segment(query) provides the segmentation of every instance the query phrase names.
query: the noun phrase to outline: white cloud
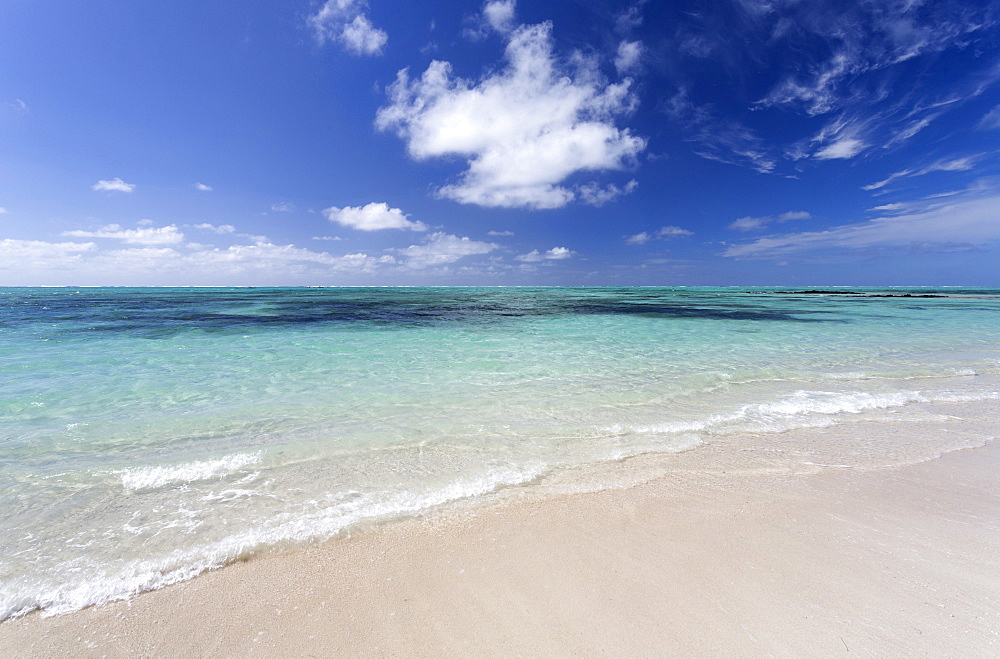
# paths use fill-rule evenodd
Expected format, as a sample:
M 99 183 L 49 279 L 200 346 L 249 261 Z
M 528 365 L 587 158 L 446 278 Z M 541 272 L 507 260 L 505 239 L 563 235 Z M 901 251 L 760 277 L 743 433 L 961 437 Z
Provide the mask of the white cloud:
M 566 247 L 555 247 L 545 252 L 539 252 L 536 248 L 526 254 L 522 254 L 514 257 L 515 260 L 527 263 L 537 263 L 543 261 L 561 261 L 569 258 L 577 253 Z
M 491 230 L 486 233 L 490 236 L 501 237 L 506 237 L 515 235 L 514 232 L 507 230 L 499 231 L 495 230 Z
M 815 153 L 814 158 L 823 160 L 832 159 L 848 159 L 853 157 L 862 151 L 867 145 L 859 139 L 853 136 L 842 136 Z
M 510 32 L 513 26 L 516 4 L 516 0 L 489 0 L 484 4 L 483 11 L 483 15 L 486 21 L 491 28 L 500 33 L 506 33 Z
M 783 105 L 801 102 L 808 115 L 816 115 L 828 112 L 838 105 L 838 85 L 845 76 L 859 68 L 860 64 L 855 54 L 843 50 L 833 54 L 829 60 L 815 69 L 811 80 L 806 81 L 790 78 L 782 82 L 766 97 L 757 103 L 764 106 Z
M 810 64 L 808 60 L 787 68 L 792 72 L 758 102 L 758 106 L 800 106 L 808 115 L 818 115 L 860 102 L 879 101 L 884 89 L 877 86 L 868 91 L 854 83 L 867 74 L 886 69 L 920 55 L 968 47 L 971 33 L 991 29 L 996 23 L 988 10 L 981 10 L 958 3 L 940 3 L 932 9 L 921 0 L 881 3 L 829 4 L 820 2 L 802 3 L 765 3 L 769 8 L 780 10 L 785 28 L 772 34 L 772 40 L 806 40 L 814 49 L 817 44 L 824 44 L 829 55 L 825 61 Z
M 408 220 L 406 215 L 398 208 L 390 208 L 386 202 L 373 202 L 361 207 L 330 207 L 323 210 L 323 214 L 331 221 L 352 228 L 364 231 L 374 231 L 388 229 L 402 229 L 416 231 L 427 231 L 427 226 L 421 222 Z
M 162 227 L 146 227 L 135 229 L 125 229 L 116 224 L 111 224 L 94 231 L 77 230 L 65 231 L 60 235 L 69 237 L 86 238 L 96 238 L 117 239 L 129 244 L 150 245 L 156 245 L 177 244 L 183 242 L 184 236 L 174 224 Z
M 235 227 L 227 224 L 219 225 L 213 225 L 209 223 L 202 223 L 200 224 L 194 225 L 194 228 L 218 234 L 227 234 L 235 232 Z
M 898 179 L 919 176 L 938 171 L 967 171 L 973 169 L 977 160 L 984 154 L 978 154 L 971 156 L 957 158 L 949 160 L 939 160 L 923 168 L 916 170 L 902 170 L 894 173 L 885 179 L 862 187 L 863 190 L 870 191 L 882 188 L 891 182 Z
M 597 207 L 599 207 L 620 196 L 631 193 L 638 187 L 638 183 L 633 179 L 626 184 L 624 188 L 620 188 L 613 184 L 609 184 L 603 187 L 595 183 L 591 183 L 582 185 L 577 188 L 578 198 L 584 203 Z
M 977 125 L 978 128 L 983 129 L 1000 129 L 1000 103 L 983 116 Z
M 59 268 L 71 265 L 79 261 L 84 253 L 90 252 L 96 249 L 95 243 L 91 242 L 82 243 L 68 242 L 55 243 L 43 241 L 30 240 L 2 239 L 0 243 L 0 270 L 19 270 L 42 267 L 51 268 Z
M 749 166 L 759 173 L 771 173 L 777 165 L 774 155 L 770 153 L 771 149 L 754 131 L 737 121 L 719 116 L 711 106 L 693 104 L 684 88 L 666 101 L 664 108 L 667 115 L 683 124 L 689 132 L 688 141 L 697 143 L 699 150 L 694 152 L 699 156 L 711 160 L 728 164 Z
M 8 212 L 5 208 L 1 207 L 0 208 L 0 214 L 4 214 Z
M 374 26 L 365 13 L 367 6 L 363 0 L 328 0 L 317 13 L 309 17 L 308 22 L 313 29 L 316 40 L 322 45 L 331 42 L 339 43 L 350 52 L 359 55 L 380 55 L 389 38 L 386 32 Z
M 394 269 L 399 272 L 399 261 L 392 255 L 375 256 L 359 253 L 336 256 L 288 245 L 275 245 L 265 239 L 252 245 L 234 245 L 224 248 L 215 248 L 188 243 L 181 250 L 175 246 L 151 245 L 102 250 L 93 242 L 79 243 L 0 239 L 0 269 L 11 283 L 28 285 L 47 284 L 145 285 L 180 284 L 237 285 L 241 284 L 312 283 L 335 280 L 353 282 L 362 276 L 381 274 Z
M 749 243 L 730 246 L 722 255 L 739 258 L 778 258 L 793 253 L 818 250 L 847 250 L 880 247 L 911 247 L 932 248 L 936 246 L 975 245 L 1000 240 L 1000 212 L 1000 194 L 994 189 L 974 188 L 949 198 L 935 198 L 907 204 L 908 212 L 885 215 L 868 221 L 838 226 L 822 231 L 796 233 L 764 237 Z
M 312 236 L 310 240 L 327 241 L 339 241 L 344 240 L 338 236 Z
M 937 118 L 940 114 L 935 114 L 912 122 L 908 125 L 897 130 L 882 148 L 887 148 L 911 138 L 925 128 Z
M 277 212 L 292 212 L 295 208 L 294 204 L 287 202 L 278 202 L 271 205 L 271 210 Z
M 113 191 L 130 193 L 134 190 L 136 186 L 125 182 L 120 178 L 117 177 L 111 180 L 100 180 L 92 186 L 92 189 L 96 191 Z
M 728 228 L 741 231 L 751 231 L 761 229 L 772 223 L 782 223 L 790 221 L 812 218 L 809 212 L 802 211 L 789 211 L 776 216 L 770 216 L 754 217 L 748 216 L 739 218 L 729 225 Z
M 613 125 L 614 117 L 630 112 L 635 102 L 628 79 L 618 84 L 606 84 L 586 58 L 577 58 L 575 71 L 559 63 L 553 56 L 549 23 L 520 27 L 512 33 L 506 51 L 507 67 L 475 83 L 452 76 L 451 64 L 434 60 L 420 78 L 412 80 L 405 68 L 389 88 L 390 104 L 378 110 L 376 125 L 380 130 L 394 129 L 407 143 L 410 155 L 417 160 L 450 156 L 466 157 L 468 167 L 457 182 L 440 188 L 439 195 L 464 203 L 490 207 L 557 208 L 570 203 L 578 194 L 561 183 L 575 173 L 626 168 L 645 147 L 645 140 Z
M 667 239 L 693 235 L 692 231 L 684 229 L 677 226 L 670 225 L 661 227 L 654 236 L 659 239 Z
M 641 41 L 633 41 L 623 40 L 619 45 L 615 59 L 614 64 L 619 74 L 629 72 L 634 70 L 638 67 L 643 51 L 643 46 Z
M 562 260 L 570 258 L 576 253 L 565 247 L 554 247 L 541 254 L 537 249 L 525 254 L 515 257 L 516 260 L 529 263 L 534 262 L 540 262 L 548 260 Z
M 194 185 L 195 189 L 204 192 L 211 191 L 214 189 L 210 186 L 200 182 L 196 182 Z
M 461 237 L 441 232 L 430 234 L 423 244 L 392 250 L 406 258 L 406 265 L 411 268 L 422 268 L 433 266 L 449 264 L 467 256 L 485 254 L 497 249 L 499 245 L 471 240 L 467 237 Z
M 642 245 L 652 240 L 667 240 L 675 238 L 693 235 L 693 232 L 674 225 L 666 225 L 652 233 L 644 231 L 624 238 L 626 244 L 633 245 Z
M 388 40 L 387 33 L 375 27 L 365 15 L 357 15 L 351 22 L 343 26 L 341 36 L 343 42 L 349 50 L 357 54 L 364 54 L 368 55 L 379 54 Z

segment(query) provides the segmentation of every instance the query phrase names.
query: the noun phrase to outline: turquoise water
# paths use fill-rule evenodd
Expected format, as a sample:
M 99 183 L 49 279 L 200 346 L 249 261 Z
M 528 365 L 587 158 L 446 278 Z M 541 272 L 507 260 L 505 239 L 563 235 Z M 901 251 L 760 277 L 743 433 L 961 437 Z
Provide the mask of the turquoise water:
M 580 467 L 621 461 L 629 457 L 724 449 L 749 433 L 764 451 L 798 429 L 894 422 L 905 411 L 907 418 L 947 419 L 937 407 L 966 402 L 994 403 L 1000 395 L 1000 291 L 980 289 L 862 289 L 863 295 L 805 294 L 772 289 L 440 288 L 248 289 L 0 288 L 0 619 L 38 609 L 56 614 L 154 589 L 263 551 L 330 539 L 355 528 L 538 485 Z M 837 457 L 844 463 L 875 464 L 922 460 L 955 446 L 951 439 L 902 447 L 871 442 Z M 582 490 L 606 486 L 595 480 L 575 484 Z M 580 470 L 580 480 L 599 472 Z

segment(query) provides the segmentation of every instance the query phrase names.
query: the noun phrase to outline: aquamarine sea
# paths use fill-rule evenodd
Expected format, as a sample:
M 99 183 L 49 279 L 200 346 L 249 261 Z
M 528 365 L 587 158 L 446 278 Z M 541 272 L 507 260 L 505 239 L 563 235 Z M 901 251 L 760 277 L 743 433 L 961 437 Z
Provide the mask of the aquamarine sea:
M 1000 289 L 877 289 L 615 288 L 0 288 L 0 620 L 32 611 L 63 613 L 169 585 L 255 554 L 336 538 L 365 527 L 533 490 L 583 491 L 619 486 L 631 460 L 668 464 L 683 457 L 769 465 L 771 469 L 880 468 L 931 459 L 943 452 L 984 443 L 990 436 L 959 432 L 962 415 L 991 416 L 1000 398 Z M 903 426 L 935 432 L 886 432 Z

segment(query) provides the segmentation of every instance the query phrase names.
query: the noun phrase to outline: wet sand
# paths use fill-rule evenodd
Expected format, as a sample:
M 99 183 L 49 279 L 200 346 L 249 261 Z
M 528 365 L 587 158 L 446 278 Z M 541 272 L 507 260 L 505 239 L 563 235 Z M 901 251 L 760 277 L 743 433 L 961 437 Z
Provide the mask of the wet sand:
M 294 552 L 265 556 L 209 573 L 184 584 L 68 615 L 45 617 L 34 614 L 0 624 L 0 656 L 231 656 L 247 654 L 345 656 L 998 656 L 1000 648 L 1000 446 L 992 443 L 915 465 L 876 470 L 826 469 L 814 474 L 677 472 L 628 489 L 523 500 L 391 525 Z

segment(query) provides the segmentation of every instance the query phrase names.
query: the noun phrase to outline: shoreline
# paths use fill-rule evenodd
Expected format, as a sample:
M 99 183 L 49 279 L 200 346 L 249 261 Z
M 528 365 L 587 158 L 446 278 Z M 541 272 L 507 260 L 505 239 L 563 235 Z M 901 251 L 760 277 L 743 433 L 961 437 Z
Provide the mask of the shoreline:
M 1000 551 L 1000 446 L 990 441 L 984 447 L 958 450 L 929 461 L 883 469 L 827 468 L 814 473 L 712 473 L 677 470 L 629 488 L 536 497 L 398 522 L 302 549 L 257 557 L 133 599 L 48 618 L 35 613 L 0 623 L 0 653 L 27 656 L 62 654 L 97 656 L 192 654 L 218 656 L 263 652 L 412 656 L 656 654 L 715 655 L 839 656 L 851 653 L 986 656 L 1000 649 L 1000 581 L 993 559 Z

